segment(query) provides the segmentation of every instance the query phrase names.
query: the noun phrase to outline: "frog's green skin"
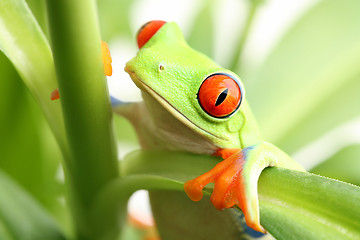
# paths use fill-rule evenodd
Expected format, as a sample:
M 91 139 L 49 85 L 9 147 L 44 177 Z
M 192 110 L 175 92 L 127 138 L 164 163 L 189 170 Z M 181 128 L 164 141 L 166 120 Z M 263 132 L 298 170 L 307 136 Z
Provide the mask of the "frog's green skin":
M 137 56 L 128 62 L 125 68 L 136 84 L 142 91 L 145 106 L 140 106 L 141 118 L 132 120 L 146 122 L 144 132 L 138 135 L 144 141 L 144 145 L 151 148 L 155 147 L 185 150 L 198 153 L 212 154 L 218 148 L 243 148 L 263 141 L 256 126 L 256 122 L 245 99 L 242 103 L 240 109 L 231 117 L 222 119 L 211 117 L 203 111 L 198 102 L 196 95 L 203 80 L 212 73 L 219 72 L 229 73 L 239 79 L 235 74 L 230 71 L 220 67 L 207 57 L 189 47 L 183 38 L 181 31 L 175 23 L 169 22 L 162 27 L 138 52 Z M 160 70 L 160 65 L 164 66 L 164 70 Z M 154 138 L 158 137 L 154 147 Z
M 214 155 L 218 149 L 242 149 L 245 157 L 244 174 L 245 190 L 249 212 L 249 217 L 245 214 L 247 222 L 258 222 L 257 180 L 263 168 L 270 166 L 279 166 L 301 170 L 303 169 L 276 147 L 263 141 L 256 124 L 254 117 L 244 96 L 240 108 L 228 118 L 214 118 L 203 111 L 197 99 L 197 92 L 204 79 L 211 74 L 218 72 L 227 73 L 236 78 L 241 83 L 240 78 L 234 73 L 219 66 L 206 56 L 194 50 L 187 45 L 179 28 L 174 22 L 168 22 L 160 28 L 156 34 L 139 50 L 136 56 L 127 63 L 125 69 L 142 92 L 143 102 L 128 104 L 121 104 L 113 106 L 114 111 L 128 118 L 135 127 L 142 147 L 148 149 L 158 149 L 179 150 L 202 154 Z

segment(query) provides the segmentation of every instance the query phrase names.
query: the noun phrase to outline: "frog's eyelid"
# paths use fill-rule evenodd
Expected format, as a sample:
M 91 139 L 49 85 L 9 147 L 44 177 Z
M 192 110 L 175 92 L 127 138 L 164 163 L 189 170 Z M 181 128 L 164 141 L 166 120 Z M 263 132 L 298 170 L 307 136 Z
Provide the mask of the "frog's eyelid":
M 166 22 L 161 20 L 155 20 L 146 23 L 140 28 L 137 34 L 137 41 L 139 49 L 141 49 L 152 37 Z

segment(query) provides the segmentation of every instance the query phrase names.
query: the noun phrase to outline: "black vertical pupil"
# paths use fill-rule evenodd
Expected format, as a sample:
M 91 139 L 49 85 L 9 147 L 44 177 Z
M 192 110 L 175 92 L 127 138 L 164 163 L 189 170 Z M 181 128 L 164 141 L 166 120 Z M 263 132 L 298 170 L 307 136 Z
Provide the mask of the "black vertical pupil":
M 222 92 L 220 93 L 216 101 L 215 106 L 216 107 L 222 103 L 223 103 L 226 98 L 228 94 L 228 90 L 227 88 Z

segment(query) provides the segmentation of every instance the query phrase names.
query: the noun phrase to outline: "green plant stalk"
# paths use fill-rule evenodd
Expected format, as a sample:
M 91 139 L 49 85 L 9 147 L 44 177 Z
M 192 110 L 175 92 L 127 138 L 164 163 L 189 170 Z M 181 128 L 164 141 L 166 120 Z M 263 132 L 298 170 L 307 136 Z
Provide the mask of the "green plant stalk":
M 262 173 L 259 179 L 258 186 L 261 220 L 261 224 L 277 239 L 360 239 L 360 188 L 350 184 L 304 172 L 300 172 L 279 168 L 267 168 Z M 182 190 L 182 183 L 197 176 L 211 169 L 220 160 L 213 157 L 186 153 L 159 151 L 136 151 L 126 156 L 122 166 L 123 178 L 124 182 L 116 181 L 109 185 L 104 194 L 103 198 L 112 200 L 120 208 L 128 197 L 129 192 L 139 189 L 162 190 Z M 99 201 L 98 209 L 105 209 L 109 206 L 104 206 L 104 201 Z M 176 226 L 177 230 L 185 227 L 191 233 L 190 227 L 183 222 L 184 226 Z M 210 195 L 212 188 L 205 188 L 204 195 Z M 196 226 L 192 231 L 198 231 L 200 226 Z M 208 225 L 204 227 L 218 227 Z
M 248 38 L 249 33 L 259 5 L 261 3 L 258 1 L 251 1 L 248 13 L 245 24 L 241 33 L 240 32 L 238 43 L 234 52 L 234 53 L 231 58 L 229 69 L 237 73 L 237 69 L 241 69 L 239 65 L 242 57 L 242 53 L 245 45 Z
M 261 218 L 262 225 L 274 236 L 279 240 L 298 239 L 360 239 L 360 188 L 350 184 L 331 179 L 308 173 L 292 171 L 287 169 L 275 168 L 268 168 L 262 173 L 258 183 L 259 187 L 259 194 Z
M 56 71 L 58 79 L 59 89 L 70 155 L 69 165 L 65 169 L 65 174 L 70 185 L 70 197 L 76 228 L 77 239 L 94 239 L 93 232 L 97 231 L 95 222 L 90 212 L 94 199 L 100 190 L 112 180 L 118 176 L 117 155 L 113 133 L 111 118 L 111 111 L 108 92 L 102 64 L 101 45 L 97 16 L 96 1 L 80 0 L 76 1 L 68 0 L 57 1 L 47 0 L 47 7 L 51 39 Z M 108 219 L 102 219 L 105 223 Z
M 108 240 L 109 239 L 114 239 L 123 233 L 121 228 L 116 228 L 116 226 L 125 226 L 127 215 L 127 203 L 131 195 L 136 191 L 141 189 L 152 190 L 170 190 L 183 191 L 183 183 L 169 178 L 148 174 L 135 174 L 122 178 L 118 178 L 106 186 L 96 200 L 94 206 L 93 213 L 97 220 L 97 228 L 96 239 Z M 108 221 L 104 223 L 103 219 L 107 219 Z M 114 211 L 119 214 L 115 215 L 114 216 Z

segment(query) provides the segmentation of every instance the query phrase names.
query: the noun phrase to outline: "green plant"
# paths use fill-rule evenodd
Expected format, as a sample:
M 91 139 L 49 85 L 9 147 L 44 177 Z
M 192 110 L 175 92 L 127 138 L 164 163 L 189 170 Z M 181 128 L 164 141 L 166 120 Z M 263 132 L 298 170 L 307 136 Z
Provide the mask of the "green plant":
M 131 194 L 137 189 L 183 191 L 183 182 L 212 167 L 218 159 L 210 157 L 179 153 L 138 151 L 127 156 L 123 162 L 118 164 L 112 126 L 109 99 L 101 64 L 100 47 L 100 32 L 97 18 L 98 12 L 95 1 L 46 1 L 33 1 L 2 0 L 0 4 L 0 47 L 4 54 L 0 57 L 1 93 L 1 129 L 3 133 L 1 150 L 0 193 L 0 239 L 115 239 L 125 226 L 126 204 Z M 244 77 L 249 100 L 268 139 L 285 150 L 291 153 L 338 125 L 358 115 L 359 104 L 360 72 L 358 65 L 360 58 L 360 20 L 357 11 L 360 5 L 356 0 L 320 2 L 307 12 L 288 32 L 257 72 Z M 277 239 L 357 239 L 360 235 L 360 189 L 356 186 L 306 173 L 299 173 L 278 169 L 267 169 L 261 176 L 259 187 L 262 223 Z M 131 1 L 109 1 L 99 1 L 101 25 L 105 41 L 120 31 L 129 34 L 128 11 Z M 211 22 L 211 11 L 216 5 L 215 0 L 204 3 L 189 40 L 192 45 L 211 55 L 211 28 L 204 28 L 204 23 Z M 241 53 L 260 3 L 256 1 L 249 1 L 249 15 L 246 26 L 240 37 L 230 65 L 234 69 L 239 68 L 243 69 Z M 336 176 L 339 161 L 330 160 L 325 162 L 315 170 L 326 176 L 347 180 L 347 170 Z M 357 166 L 359 155 L 358 145 L 347 149 L 344 155 L 339 154 L 338 159 L 346 158 L 347 167 Z M 50 92 L 59 86 L 62 103 L 49 101 Z M 55 177 L 60 162 L 65 174 L 65 184 L 58 183 Z M 167 224 L 178 224 L 182 227 L 189 227 L 185 221 L 174 219 Z M 360 183 L 355 171 L 348 180 L 355 184 Z M 68 200 L 66 205 L 61 204 L 57 198 L 66 196 Z M 48 16 L 49 33 L 46 29 L 45 12 Z M 293 113 L 289 118 L 280 118 L 289 111 Z M 290 231 L 284 231 L 278 226 L 285 226 Z M 219 238 L 224 235 L 224 231 L 218 231 Z M 117 123 L 118 131 L 122 134 L 122 128 Z M 24 86 L 31 92 L 32 99 Z M 121 21 L 115 21 L 119 15 Z M 151 159 L 151 165 L 146 163 Z

